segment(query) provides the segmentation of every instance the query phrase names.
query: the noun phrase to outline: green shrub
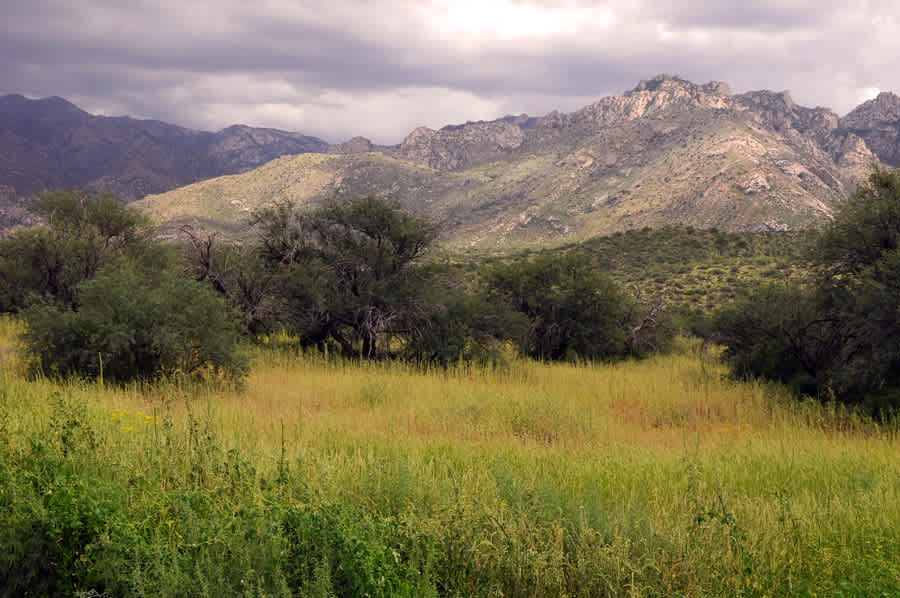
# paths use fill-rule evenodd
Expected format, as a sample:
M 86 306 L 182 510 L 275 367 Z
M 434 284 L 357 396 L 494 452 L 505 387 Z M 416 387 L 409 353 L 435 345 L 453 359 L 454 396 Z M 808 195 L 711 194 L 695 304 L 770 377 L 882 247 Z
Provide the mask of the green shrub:
M 73 309 L 49 303 L 38 304 L 26 310 L 25 348 L 35 367 L 47 375 L 64 377 L 75 376 L 121 381 L 156 378 L 184 374 L 214 373 L 237 379 L 245 374 L 246 364 L 238 351 L 236 327 L 223 300 L 213 295 L 204 285 L 166 273 L 155 280 L 125 264 L 116 270 L 106 269 L 95 278 L 78 285 L 79 305 Z
M 818 232 L 815 257 L 819 260 L 819 276 L 808 288 L 764 287 L 733 306 L 722 310 L 717 317 L 715 327 L 726 348 L 725 354 L 735 374 L 742 376 L 759 376 L 784 382 L 803 393 L 863 406 L 874 412 L 883 412 L 900 407 L 900 278 L 900 170 L 884 170 L 876 167 L 867 181 L 859 186 L 855 194 L 837 206 L 834 220 Z M 761 272 L 771 276 L 788 267 L 783 264 L 773 263 Z
M 817 341 L 831 337 L 829 324 L 819 321 L 814 298 L 804 289 L 768 284 L 715 314 L 713 325 L 717 340 L 726 346 L 724 355 L 735 375 L 742 378 L 760 376 L 789 384 L 800 392 L 815 393 L 817 376 L 827 368 L 831 354 L 822 351 Z
M 5 548 L 0 557 L 0 598 L 19 596 L 63 597 L 75 595 L 77 590 L 90 588 L 100 593 L 107 592 L 118 595 L 121 590 L 108 572 L 95 567 L 95 559 L 104 549 L 104 539 L 121 518 L 122 505 L 117 502 L 118 496 L 107 486 L 99 486 L 84 479 L 57 442 L 47 443 L 32 437 L 30 451 L 21 457 L 20 465 L 29 474 L 19 479 L 0 480 L 17 500 L 0 504 L 0 544 Z

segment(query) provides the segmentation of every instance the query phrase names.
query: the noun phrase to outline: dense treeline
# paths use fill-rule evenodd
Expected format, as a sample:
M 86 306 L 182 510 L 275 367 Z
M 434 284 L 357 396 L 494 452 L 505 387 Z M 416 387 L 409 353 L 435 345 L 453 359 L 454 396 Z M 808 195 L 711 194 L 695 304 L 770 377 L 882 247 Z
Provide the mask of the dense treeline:
M 286 202 L 255 214 L 259 243 L 242 249 L 187 231 L 190 241 L 186 257 L 194 279 L 208 282 L 242 314 L 241 321 L 247 332 L 285 329 L 305 344 L 370 359 L 397 358 L 442 365 L 460 360 L 494 360 L 502 347 L 515 344 L 523 354 L 542 359 L 612 359 L 665 347 L 674 332 L 658 307 L 655 311 L 629 299 L 614 283 L 600 273 L 589 258 L 575 254 L 555 257 L 527 256 L 482 267 L 472 276 L 453 264 L 428 258 L 438 232 L 431 222 L 406 213 L 398 204 L 371 197 L 363 197 L 305 212 Z
M 402 359 L 428 365 L 499 360 L 507 347 L 517 347 L 522 354 L 545 360 L 609 360 L 666 349 L 675 331 L 661 301 L 649 306 L 632 299 L 597 269 L 591 259 L 574 251 L 560 256 L 527 256 L 485 266 L 473 276 L 430 255 L 438 233 L 433 223 L 405 212 L 397 203 L 366 196 L 304 212 L 287 202 L 258 212 L 253 217 L 259 242 L 235 245 L 186 229 L 183 250 L 154 241 L 150 223 L 109 196 L 57 191 L 44 196 L 38 205 L 46 225 L 16 232 L 0 244 L 0 310 L 22 312 L 28 324 L 25 345 L 35 367 L 49 375 L 99 377 L 115 380 L 209 373 L 237 378 L 247 369 L 238 349 L 238 335 L 254 338 L 277 331 L 285 331 L 300 344 L 361 359 Z

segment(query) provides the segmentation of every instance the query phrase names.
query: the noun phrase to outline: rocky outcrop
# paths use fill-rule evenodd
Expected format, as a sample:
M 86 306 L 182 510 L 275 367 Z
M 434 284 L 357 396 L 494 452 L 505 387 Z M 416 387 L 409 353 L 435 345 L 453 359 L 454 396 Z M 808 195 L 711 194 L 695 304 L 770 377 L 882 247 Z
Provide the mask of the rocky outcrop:
M 674 95 L 683 96 L 687 94 L 697 96 L 705 94 L 727 97 L 731 95 L 730 87 L 727 83 L 715 81 L 700 85 L 691 82 L 677 75 L 667 74 L 660 74 L 652 78 L 640 81 L 632 90 L 625 92 L 624 97 L 630 97 L 645 92 L 666 92 Z
M 470 123 L 437 131 L 424 127 L 419 127 L 407 136 L 396 152 L 396 157 L 427 166 L 439 170 L 453 170 L 500 158 L 521 146 L 526 135 L 522 128 L 504 120 Z
M 702 85 L 695 84 L 677 76 L 664 74 L 641 82 L 633 89 L 620 96 L 610 96 L 577 112 L 576 120 L 586 116 L 601 126 L 607 126 L 625 120 L 633 120 L 673 110 L 695 109 L 696 108 L 718 110 L 730 108 L 730 89 L 726 83 L 712 82 Z
M 837 143 L 833 146 L 837 164 L 844 168 L 868 168 L 869 165 L 879 159 L 869 147 L 866 141 L 851 132 L 847 132 L 839 137 L 839 146 Z
M 337 144 L 333 144 L 328 147 L 326 153 L 330 154 L 347 155 L 371 152 L 377 149 L 370 140 L 364 137 L 358 136 L 352 138 L 345 142 Z
M 773 92 L 764 90 L 749 92 L 734 96 L 736 109 L 744 111 L 759 124 L 778 133 L 799 150 L 821 160 L 828 160 L 848 172 L 825 179 L 834 181 L 829 185 L 843 192 L 845 184 L 835 184 L 839 178 L 849 185 L 877 158 L 863 138 L 844 127 L 836 112 L 824 107 L 808 108 L 795 104 L 788 92 Z
M 816 142 L 821 143 L 829 139 L 839 127 L 839 116 L 827 107 L 808 108 L 795 104 L 788 91 L 774 92 L 764 90 L 744 93 L 734 97 L 736 108 L 745 110 L 763 125 L 778 132 L 796 131 L 802 134 L 813 138 Z
M 730 105 L 727 84 L 712 82 L 705 85 L 697 85 L 676 76 L 660 75 L 652 79 L 643 81 L 622 96 L 608 96 L 571 114 L 564 114 L 554 111 L 537 120 L 536 129 L 550 130 L 568 127 L 579 127 L 589 123 L 594 130 L 612 126 L 625 122 L 678 110 L 699 109 L 727 109 Z
M 524 113 L 517 115 L 509 115 L 503 116 L 500 120 L 513 124 L 523 129 L 532 129 L 536 126 L 537 118 L 528 115 Z
M 762 193 L 770 190 L 771 188 L 764 171 L 758 169 L 747 174 L 736 182 L 737 187 L 743 192 L 750 195 Z
M 860 105 L 840 120 L 840 126 L 865 141 L 865 143 L 878 157 L 882 161 L 893 166 L 900 166 L 900 97 L 890 92 L 882 92 L 875 98 Z

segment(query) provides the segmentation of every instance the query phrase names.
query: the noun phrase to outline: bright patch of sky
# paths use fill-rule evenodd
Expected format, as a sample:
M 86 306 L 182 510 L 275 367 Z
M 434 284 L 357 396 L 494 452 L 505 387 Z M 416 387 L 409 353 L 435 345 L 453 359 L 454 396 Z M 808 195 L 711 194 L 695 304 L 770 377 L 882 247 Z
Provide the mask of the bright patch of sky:
M 447 38 L 456 37 L 463 42 L 476 43 L 481 40 L 539 39 L 560 35 L 573 36 L 579 34 L 579 24 L 589 24 L 596 27 L 607 27 L 615 20 L 612 11 L 606 8 L 585 8 L 573 4 L 558 6 L 543 6 L 530 2 L 517 2 L 506 0 L 487 2 L 480 0 L 435 0 L 423 10 L 429 25 Z

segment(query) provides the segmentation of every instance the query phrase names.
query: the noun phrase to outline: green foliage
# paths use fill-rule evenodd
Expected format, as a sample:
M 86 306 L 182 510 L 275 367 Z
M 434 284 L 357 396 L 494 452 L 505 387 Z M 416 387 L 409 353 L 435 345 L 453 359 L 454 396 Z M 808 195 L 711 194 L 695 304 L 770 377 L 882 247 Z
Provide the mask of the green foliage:
M 0 243 L 0 311 L 18 311 L 24 308 L 32 297 L 46 297 L 65 305 L 74 305 L 77 301 L 77 287 L 83 281 L 92 278 L 102 265 L 123 254 L 138 254 L 145 250 L 143 241 L 147 227 L 147 220 L 136 212 L 128 209 L 111 194 L 94 195 L 82 192 L 63 191 L 46 193 L 36 204 L 47 225 L 19 231 Z
M 282 296 L 287 304 L 293 331 L 313 342 L 320 343 L 329 337 L 337 342 L 345 354 L 373 358 L 389 349 L 379 346 L 379 340 L 399 331 L 410 330 L 420 325 L 423 315 L 417 301 L 417 294 L 423 285 L 418 261 L 435 237 L 436 230 L 429 221 L 407 214 L 398 204 L 368 196 L 326 206 L 310 214 L 299 214 L 286 204 L 259 213 L 256 217 L 262 240 L 262 253 L 268 263 L 278 271 Z
M 828 283 L 826 287 L 829 300 L 826 309 L 849 328 L 842 350 L 840 367 L 833 375 L 832 385 L 837 393 L 845 400 L 862 403 L 876 410 L 900 408 L 900 249 L 885 250 L 878 259 L 858 275 Z
M 439 284 L 434 279 L 422 296 L 426 312 L 425 323 L 413 331 L 403 349 L 403 356 L 417 362 L 446 366 L 462 361 L 483 364 L 499 361 L 506 341 L 520 339 L 528 326 L 525 315 L 511 309 L 504 303 L 490 300 L 484 293 L 462 289 L 452 277 Z
M 863 275 L 877 264 L 884 253 L 898 249 L 900 245 L 900 170 L 890 170 L 875 166 L 868 180 L 859 185 L 853 196 L 837 205 L 832 223 L 824 228 L 818 239 L 819 258 L 828 268 L 830 273 L 848 275 Z
M 107 591 L 114 593 L 121 588 L 110 573 L 94 566 L 93 558 L 104 542 L 104 538 L 119 517 L 123 506 L 107 488 L 97 488 L 81 477 L 72 465 L 47 452 L 39 443 L 29 457 L 31 467 L 39 467 L 41 472 L 32 480 L 41 496 L 31 496 L 20 505 L 18 521 L 4 529 L 0 543 L 12 551 L 0 558 L 0 580 L 4 580 L 0 596 L 32 596 L 69 597 L 81 588 L 90 587 L 101 594 Z
M 501 343 L 515 332 L 518 319 L 501 305 L 491 305 L 476 292 L 469 292 L 450 269 L 425 264 L 422 259 L 437 235 L 433 223 L 409 214 L 398 204 L 369 196 L 331 204 L 309 213 L 298 212 L 289 204 L 281 204 L 256 215 L 262 241 L 255 254 L 261 258 L 270 277 L 267 289 L 276 308 L 274 317 L 307 345 L 335 344 L 345 356 L 355 356 L 369 359 L 398 356 L 419 362 L 445 365 L 458 361 L 487 361 L 495 358 Z
M 821 305 L 816 296 L 806 289 L 773 284 L 762 287 L 719 311 L 713 321 L 714 338 L 726 346 L 724 356 L 737 376 L 745 378 L 759 376 L 785 383 L 801 393 L 815 395 L 829 383 L 830 376 L 840 356 L 847 331 L 838 319 L 821 317 Z
M 26 310 L 27 331 L 24 336 L 26 350 L 37 368 L 46 374 L 56 376 L 78 376 L 119 381 L 150 379 L 179 374 L 221 373 L 239 379 L 246 369 L 238 351 L 236 330 L 223 301 L 210 293 L 203 285 L 164 273 L 157 281 L 125 264 L 104 271 L 77 287 L 79 299 L 78 310 L 50 303 L 41 303 Z
M 569 254 L 558 257 L 550 255 L 495 265 L 486 275 L 488 288 L 494 298 L 501 300 L 528 318 L 529 326 L 521 345 L 522 353 L 538 359 L 557 360 L 579 357 L 585 359 L 605 359 L 621 355 L 625 351 L 626 335 L 622 325 L 625 312 L 625 299 L 614 283 L 600 274 L 589 259 L 580 254 Z
M 738 294 L 751 291 L 771 279 L 772 273 L 765 274 L 764 269 L 777 268 L 779 278 L 801 278 L 810 268 L 811 259 L 805 253 L 810 241 L 806 232 L 731 233 L 685 227 L 664 227 L 650 230 L 633 230 L 588 240 L 581 246 L 596 262 L 598 267 L 616 281 L 628 292 L 646 297 L 666 297 L 671 311 L 708 312 L 731 302 Z
M 300 595 L 342 596 L 403 597 L 438 596 L 424 575 L 411 564 L 399 543 L 392 545 L 401 534 L 401 526 L 394 520 L 372 520 L 364 514 L 345 507 L 330 506 L 319 509 L 291 509 L 283 514 L 282 529 L 286 543 L 286 579 L 289 585 L 299 589 Z
M 880 412 L 900 407 L 900 262 L 900 173 L 875 167 L 867 183 L 859 185 L 855 195 L 839 205 L 833 222 L 818 234 L 815 256 L 822 261 L 818 281 L 804 288 L 766 287 L 718 314 L 715 327 L 726 346 L 726 354 L 736 374 L 743 376 L 760 376 L 788 383 L 802 393 L 864 406 Z
M 270 332 L 277 324 L 281 305 L 277 294 L 278 272 L 267 266 L 258 247 L 248 247 L 219 242 L 214 234 L 203 236 L 186 226 L 182 231 L 187 236 L 188 242 L 183 253 L 187 275 L 195 280 L 209 285 L 213 291 L 225 298 L 238 316 L 242 332 L 249 335 Z

